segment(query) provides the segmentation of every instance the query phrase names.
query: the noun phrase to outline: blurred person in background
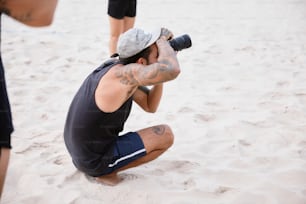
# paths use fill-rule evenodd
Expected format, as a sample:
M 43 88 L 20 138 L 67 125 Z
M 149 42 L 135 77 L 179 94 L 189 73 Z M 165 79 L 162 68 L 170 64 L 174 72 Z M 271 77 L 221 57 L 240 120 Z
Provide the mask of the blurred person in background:
M 4 14 L 26 25 L 36 27 L 47 26 L 51 24 L 53 20 L 54 13 L 57 5 L 57 0 L 0 0 L 0 17 Z M 11 144 L 11 135 L 14 129 L 13 127 L 11 110 L 7 92 L 6 87 L 5 75 L 1 55 L 0 56 L 0 200 L 2 193 L 9 161 L 10 151 L 12 147 Z M 1 27 L 1 18 L 0 19 L 0 29 Z
M 108 3 L 108 10 L 109 22 L 110 30 L 109 49 L 109 53 L 111 57 L 112 55 L 116 53 L 116 49 L 119 36 L 124 32 L 134 27 L 135 20 L 136 16 L 137 0 L 109 0 Z

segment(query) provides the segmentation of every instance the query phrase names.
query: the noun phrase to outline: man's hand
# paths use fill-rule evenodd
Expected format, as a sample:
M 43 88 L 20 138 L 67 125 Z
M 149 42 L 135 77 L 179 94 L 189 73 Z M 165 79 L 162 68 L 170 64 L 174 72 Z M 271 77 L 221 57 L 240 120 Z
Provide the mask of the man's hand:
M 172 39 L 173 35 L 173 33 L 169 30 L 165 28 L 161 28 L 161 33 L 160 38 L 162 38 L 167 41 L 171 39 Z

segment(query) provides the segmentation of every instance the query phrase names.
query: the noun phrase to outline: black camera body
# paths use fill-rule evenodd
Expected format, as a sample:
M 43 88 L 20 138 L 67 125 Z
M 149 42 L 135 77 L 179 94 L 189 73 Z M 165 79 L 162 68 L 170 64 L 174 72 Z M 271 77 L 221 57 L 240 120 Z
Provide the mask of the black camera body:
M 190 37 L 188 34 L 184 34 L 184 35 L 174 38 L 169 41 L 170 46 L 176 51 L 182 51 L 180 50 L 184 49 L 188 48 L 192 46 L 191 38 Z

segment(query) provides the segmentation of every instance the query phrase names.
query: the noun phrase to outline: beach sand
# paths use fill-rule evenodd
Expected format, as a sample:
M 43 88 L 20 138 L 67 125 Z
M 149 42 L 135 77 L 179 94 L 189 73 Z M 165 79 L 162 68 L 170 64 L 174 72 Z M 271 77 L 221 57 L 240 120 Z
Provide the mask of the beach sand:
M 163 99 L 156 114 L 145 113 L 135 105 L 124 131 L 136 130 L 149 126 L 165 123 L 171 126 L 175 135 L 175 142 L 172 148 L 153 162 L 122 172 L 123 182 L 115 187 L 104 186 L 90 181 L 73 166 L 63 141 L 63 128 L 68 108 L 73 96 L 86 76 L 108 57 L 108 42 L 109 30 L 106 12 L 108 1 L 88 0 L 59 1 L 53 24 L 45 28 L 29 28 L 5 16 L 2 20 L 2 52 L 15 128 L 12 138 L 13 147 L 2 202 L 6 204 L 60 203 L 67 204 L 135 203 L 158 204 L 306 204 L 306 0 L 240 0 L 138 1 L 136 27 L 147 29 L 163 26 L 169 28 L 177 36 L 187 33 L 192 37 L 193 47 L 177 53 L 182 71 L 177 79 L 165 84 Z

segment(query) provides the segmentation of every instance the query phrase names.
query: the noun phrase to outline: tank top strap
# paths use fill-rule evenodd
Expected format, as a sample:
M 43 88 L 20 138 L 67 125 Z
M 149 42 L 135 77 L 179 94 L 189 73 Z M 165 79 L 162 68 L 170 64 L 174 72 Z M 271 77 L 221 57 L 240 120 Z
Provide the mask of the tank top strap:
M 96 68 L 94 72 L 99 72 L 104 69 L 108 69 L 115 65 L 120 63 L 118 59 L 110 59 L 106 61 L 97 68 Z

